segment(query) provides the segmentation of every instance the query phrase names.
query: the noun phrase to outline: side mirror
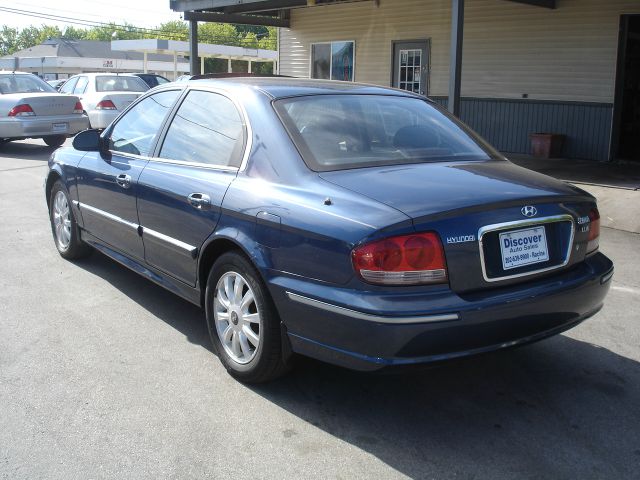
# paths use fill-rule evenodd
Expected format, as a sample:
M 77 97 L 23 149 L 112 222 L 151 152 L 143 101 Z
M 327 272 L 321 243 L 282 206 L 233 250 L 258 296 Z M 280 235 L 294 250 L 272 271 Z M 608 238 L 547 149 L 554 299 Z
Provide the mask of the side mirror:
M 101 132 L 95 129 L 91 129 L 80 132 L 76 135 L 73 140 L 72 144 L 75 149 L 81 151 L 92 151 L 101 152 L 103 148 L 102 145 L 102 141 L 100 135 Z

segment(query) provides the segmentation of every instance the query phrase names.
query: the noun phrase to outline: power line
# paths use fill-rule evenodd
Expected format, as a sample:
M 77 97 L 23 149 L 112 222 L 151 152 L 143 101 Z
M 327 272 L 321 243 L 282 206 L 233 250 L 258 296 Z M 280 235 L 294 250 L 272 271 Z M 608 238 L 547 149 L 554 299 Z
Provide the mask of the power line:
M 117 31 L 150 35 L 157 34 L 175 40 L 184 40 L 188 39 L 188 32 L 169 31 L 142 27 L 137 27 L 133 25 L 126 25 L 89 20 L 59 15 L 50 14 L 43 12 L 28 11 L 9 7 L 0 7 L 0 11 L 20 15 L 65 23 L 80 25 L 84 27 L 101 28 L 107 27 Z M 214 42 L 225 41 L 236 43 L 255 44 L 254 40 L 244 38 L 219 36 L 203 34 L 200 37 Z
M 34 8 L 56 13 L 60 12 L 69 13 L 73 15 L 79 15 L 97 18 L 104 19 L 105 15 L 101 14 L 82 12 L 75 10 L 62 9 L 58 7 L 52 8 L 20 1 L 14 1 L 13 5 L 23 8 L 30 9 Z M 145 13 L 147 17 L 151 15 L 158 19 L 162 17 L 163 21 L 170 21 L 177 20 L 177 12 L 169 13 L 154 13 L 147 10 L 134 8 L 127 6 L 127 11 L 132 11 Z M 107 3 L 100 2 L 93 0 L 86 0 L 82 3 L 91 3 L 101 5 L 108 5 Z M 170 19 L 169 15 L 176 15 Z M 109 5 L 109 6 L 113 7 L 113 5 Z

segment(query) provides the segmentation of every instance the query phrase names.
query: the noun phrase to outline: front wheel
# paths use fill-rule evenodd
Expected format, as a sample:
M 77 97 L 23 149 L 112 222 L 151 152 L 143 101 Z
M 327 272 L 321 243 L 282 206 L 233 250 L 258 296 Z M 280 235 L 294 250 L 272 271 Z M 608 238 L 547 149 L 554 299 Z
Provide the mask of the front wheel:
M 77 223 L 72 210 L 69 195 L 63 183 L 57 180 L 52 187 L 49 205 L 50 212 L 50 221 L 56 247 L 62 257 L 69 259 L 74 259 L 83 257 L 89 254 L 91 250 L 89 246 L 81 240 Z
M 56 148 L 62 145 L 66 140 L 66 136 L 64 135 L 50 135 L 52 136 L 47 136 L 43 137 L 43 141 L 50 147 Z
M 221 256 L 214 264 L 208 278 L 205 296 L 206 300 L 206 314 L 209 333 L 221 361 L 229 373 L 238 380 L 248 383 L 260 383 L 274 379 L 283 374 L 287 369 L 282 359 L 279 318 L 266 289 L 253 265 L 241 253 L 231 252 Z

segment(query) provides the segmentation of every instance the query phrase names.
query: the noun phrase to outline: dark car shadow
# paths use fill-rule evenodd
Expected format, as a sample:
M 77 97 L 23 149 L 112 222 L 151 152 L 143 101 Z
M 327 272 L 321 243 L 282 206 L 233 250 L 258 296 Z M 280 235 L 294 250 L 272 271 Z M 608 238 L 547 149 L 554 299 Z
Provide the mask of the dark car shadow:
M 55 149 L 46 145 L 42 140 L 32 140 L 27 142 L 23 141 L 15 141 L 0 143 L 0 157 L 2 157 L 19 160 L 49 161 L 48 160 L 51 154 Z
M 296 367 L 287 377 L 269 384 L 249 387 L 253 391 L 306 422 L 380 460 L 399 472 L 412 478 L 639 478 L 640 466 L 640 364 L 606 349 L 561 335 L 527 347 L 486 355 L 418 371 L 389 374 L 364 374 L 326 365 L 309 359 L 299 359 Z M 160 319 L 185 335 L 188 341 L 212 349 L 201 310 L 149 282 L 100 254 L 76 264 L 103 278 Z M 295 451 L 305 450 L 311 441 L 293 425 L 282 424 L 280 433 Z M 361 478 L 370 476 L 363 470 Z
M 171 293 L 150 281 L 142 279 L 139 275 L 98 252 L 94 252 L 89 258 L 73 262 L 79 267 L 105 280 L 124 294 L 158 318 L 182 333 L 190 343 L 200 345 L 213 352 L 202 309 Z

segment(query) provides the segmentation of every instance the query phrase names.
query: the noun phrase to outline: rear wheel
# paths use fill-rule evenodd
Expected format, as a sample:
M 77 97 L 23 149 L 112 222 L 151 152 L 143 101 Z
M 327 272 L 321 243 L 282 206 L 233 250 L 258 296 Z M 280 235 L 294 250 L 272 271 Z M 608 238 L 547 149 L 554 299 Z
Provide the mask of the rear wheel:
M 244 256 L 234 251 L 223 255 L 215 262 L 209 275 L 205 295 L 207 324 L 212 341 L 221 361 L 229 373 L 238 380 L 249 383 L 260 383 L 274 379 L 283 374 L 287 369 L 282 359 L 279 318 L 266 289 L 254 267 Z
M 71 202 L 67 191 L 62 182 L 58 180 L 54 184 L 52 188 L 49 205 L 50 207 L 50 221 L 56 247 L 63 258 L 70 259 L 82 258 L 91 252 L 90 247 L 80 239 L 79 229 L 71 207 Z
M 43 137 L 43 141 L 50 147 L 52 147 L 56 148 L 60 146 L 65 142 L 67 137 L 64 135 L 50 135 L 52 136 L 47 136 Z

